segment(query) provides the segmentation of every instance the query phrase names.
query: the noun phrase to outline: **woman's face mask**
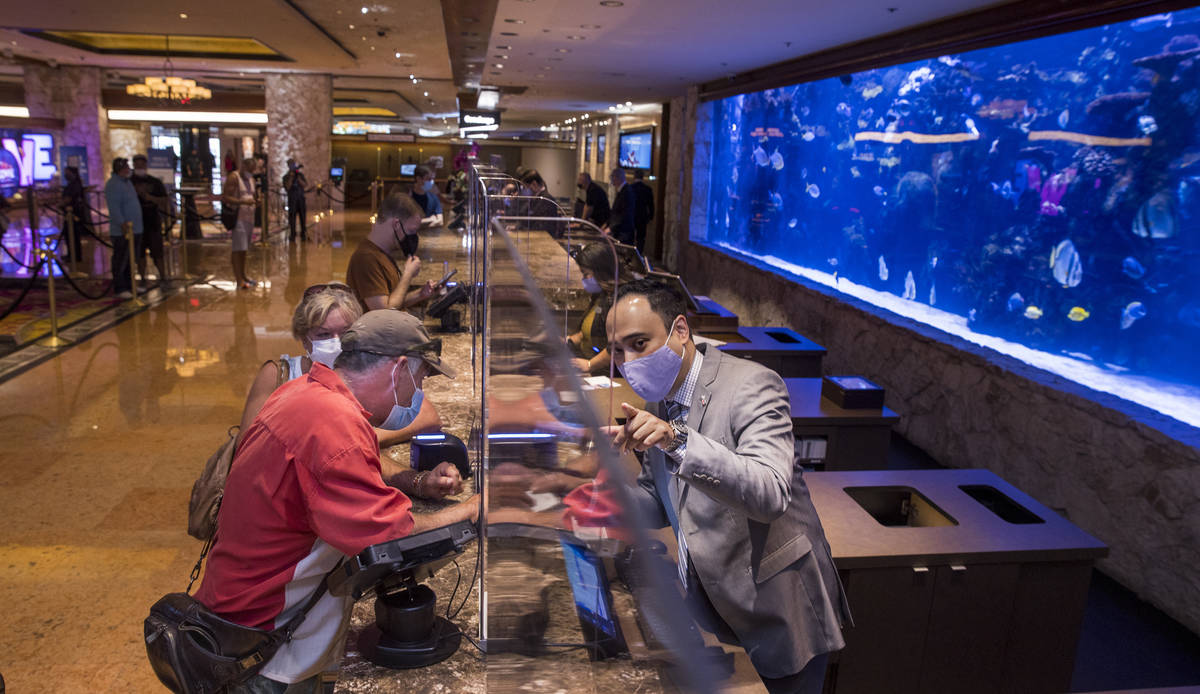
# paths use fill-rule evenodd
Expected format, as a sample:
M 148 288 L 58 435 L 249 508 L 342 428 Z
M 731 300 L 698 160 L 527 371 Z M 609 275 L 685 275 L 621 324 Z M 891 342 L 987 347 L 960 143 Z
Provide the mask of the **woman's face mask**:
M 414 389 L 410 405 L 406 407 L 398 405 L 398 396 L 395 392 L 396 382 L 396 372 L 399 363 L 398 361 L 392 372 L 392 386 L 395 403 L 387 418 L 378 427 L 387 430 L 398 430 L 409 426 L 416 418 L 420 410 L 423 400 L 423 391 L 416 386 L 414 374 L 415 369 L 420 367 L 421 361 L 410 357 L 406 360 L 409 365 L 408 373 L 413 382 Z
M 667 396 L 682 366 L 683 356 L 671 349 L 670 344 L 676 333 L 673 324 L 667 339 L 663 346 L 651 353 L 634 360 L 626 361 L 620 366 L 620 371 L 632 389 L 648 403 L 661 401 Z
M 422 186 L 422 191 L 426 193 L 433 191 L 434 183 L 433 179 L 429 179 L 424 182 Z
M 320 363 L 332 369 L 336 358 L 341 352 L 340 337 L 336 336 L 330 338 L 321 340 L 315 340 L 311 342 L 311 348 L 309 352 L 309 357 L 313 362 Z
M 582 287 L 590 294 L 598 294 L 602 292 L 602 288 L 596 278 L 591 276 L 582 278 Z

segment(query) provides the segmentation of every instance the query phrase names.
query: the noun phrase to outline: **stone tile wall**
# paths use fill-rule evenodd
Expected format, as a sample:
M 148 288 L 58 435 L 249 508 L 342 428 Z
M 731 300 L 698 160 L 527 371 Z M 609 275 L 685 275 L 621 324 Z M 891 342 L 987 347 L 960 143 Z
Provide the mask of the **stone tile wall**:
M 102 186 L 109 176 L 112 158 L 107 117 L 101 98 L 103 76 L 99 67 L 52 67 L 39 63 L 26 63 L 23 68 L 25 103 L 32 118 L 51 118 L 64 120 L 64 130 L 59 134 L 58 145 L 83 146 L 88 147 L 88 166 L 91 183 Z
M 324 189 L 329 190 L 328 175 L 331 161 L 332 125 L 332 80 L 330 75 L 287 73 L 271 73 L 264 76 L 268 123 L 267 127 L 269 179 L 273 191 L 279 194 L 272 198 L 272 209 L 282 211 L 282 179 L 286 171 L 287 159 L 292 158 L 304 165 L 304 171 L 310 186 L 325 182 Z M 329 207 L 329 199 L 312 192 L 306 197 L 310 226 L 315 213 Z M 331 193 L 335 199 L 334 212 L 343 210 L 341 190 Z

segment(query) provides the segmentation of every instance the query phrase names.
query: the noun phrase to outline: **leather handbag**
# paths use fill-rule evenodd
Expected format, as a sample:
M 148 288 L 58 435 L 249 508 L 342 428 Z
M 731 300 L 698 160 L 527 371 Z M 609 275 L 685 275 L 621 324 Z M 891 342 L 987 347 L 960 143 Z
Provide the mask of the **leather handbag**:
M 231 231 L 234 229 L 238 220 L 238 215 L 240 208 L 240 204 L 227 202 L 222 198 L 220 218 L 222 224 L 226 230 Z M 240 176 L 235 172 L 229 172 L 228 175 L 238 182 L 236 184 L 238 191 L 236 196 L 241 197 L 241 192 L 242 182 Z
M 237 432 L 239 428 L 236 424 L 227 431 L 227 438 L 210 457 L 192 487 L 188 510 L 188 534 L 200 540 L 210 540 L 215 533 L 217 518 L 223 494 L 224 488 L 236 449 Z M 289 375 L 289 367 L 287 361 L 282 359 L 277 362 L 278 374 L 276 388 L 287 380 Z
M 150 663 L 161 683 L 176 694 L 217 694 L 254 676 L 268 663 L 281 646 L 289 641 L 308 613 L 325 593 L 327 588 L 326 579 L 342 565 L 338 562 L 298 613 L 282 626 L 270 631 L 240 625 L 222 618 L 186 592 L 166 594 L 151 607 L 149 616 L 144 620 L 144 638 Z M 211 544 L 211 540 L 205 547 L 193 573 L 193 583 Z

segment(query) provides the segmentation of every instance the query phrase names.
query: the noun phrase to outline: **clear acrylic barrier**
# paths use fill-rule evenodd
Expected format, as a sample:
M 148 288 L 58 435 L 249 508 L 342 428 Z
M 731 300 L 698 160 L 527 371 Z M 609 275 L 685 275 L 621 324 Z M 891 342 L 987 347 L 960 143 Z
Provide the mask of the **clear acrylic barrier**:
M 654 552 L 660 519 L 641 518 L 631 496 L 640 466 L 632 454 L 617 455 L 600 426 L 614 423 L 614 388 L 586 384 L 566 342 L 580 303 L 590 302 L 579 281 L 580 272 L 565 248 L 586 238 L 607 250 L 613 273 L 601 282 L 609 296 L 623 278 L 619 252 L 597 228 L 577 234 L 575 220 L 553 214 L 524 214 L 546 199 L 504 193 L 512 178 L 475 165 L 472 169 L 467 232 L 472 280 L 473 352 L 477 418 L 471 441 L 483 500 L 481 555 L 481 639 L 487 654 L 487 691 L 517 691 L 536 681 L 538 690 L 610 690 L 632 686 L 645 691 L 714 691 L 720 682 L 699 650 L 702 646 L 676 581 L 673 561 Z M 595 659 L 614 647 L 611 636 L 621 634 L 642 657 Z M 651 649 L 642 643 L 640 624 L 653 623 L 658 642 Z M 662 663 L 687 663 L 672 670 L 671 682 L 660 678 Z

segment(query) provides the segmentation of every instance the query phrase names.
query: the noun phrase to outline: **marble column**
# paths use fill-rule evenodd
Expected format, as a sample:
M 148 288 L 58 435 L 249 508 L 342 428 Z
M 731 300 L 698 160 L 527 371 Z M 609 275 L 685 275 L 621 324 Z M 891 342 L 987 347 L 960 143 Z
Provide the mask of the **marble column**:
M 679 271 L 684 258 L 682 251 L 686 246 L 694 213 L 693 204 L 694 166 L 699 163 L 704 167 L 702 178 L 707 181 L 708 160 L 696 157 L 698 88 L 692 87 L 685 96 L 675 97 L 670 101 L 670 112 L 666 175 L 661 211 L 664 221 L 663 248 L 661 256 L 666 267 Z
M 286 172 L 287 160 L 291 158 L 304 165 L 304 172 L 311 187 L 321 182 L 325 190 L 330 190 L 329 171 L 331 160 L 332 126 L 332 77 L 324 74 L 270 73 L 265 76 L 265 99 L 268 118 L 267 134 L 268 144 L 268 177 L 272 190 L 282 194 L 282 178 Z M 313 227 L 313 216 L 331 205 L 328 197 L 313 192 L 307 196 L 309 226 Z M 331 190 L 334 211 L 343 210 L 344 188 Z M 281 211 L 284 197 L 276 196 L 272 201 L 272 209 Z M 286 215 L 281 219 L 286 226 Z
M 87 146 L 89 176 L 91 185 L 102 185 L 109 175 L 111 158 L 107 116 L 102 101 L 103 72 L 97 67 L 52 67 L 38 63 L 28 63 L 23 66 L 25 102 L 31 118 L 59 118 L 65 123 L 57 145 Z

